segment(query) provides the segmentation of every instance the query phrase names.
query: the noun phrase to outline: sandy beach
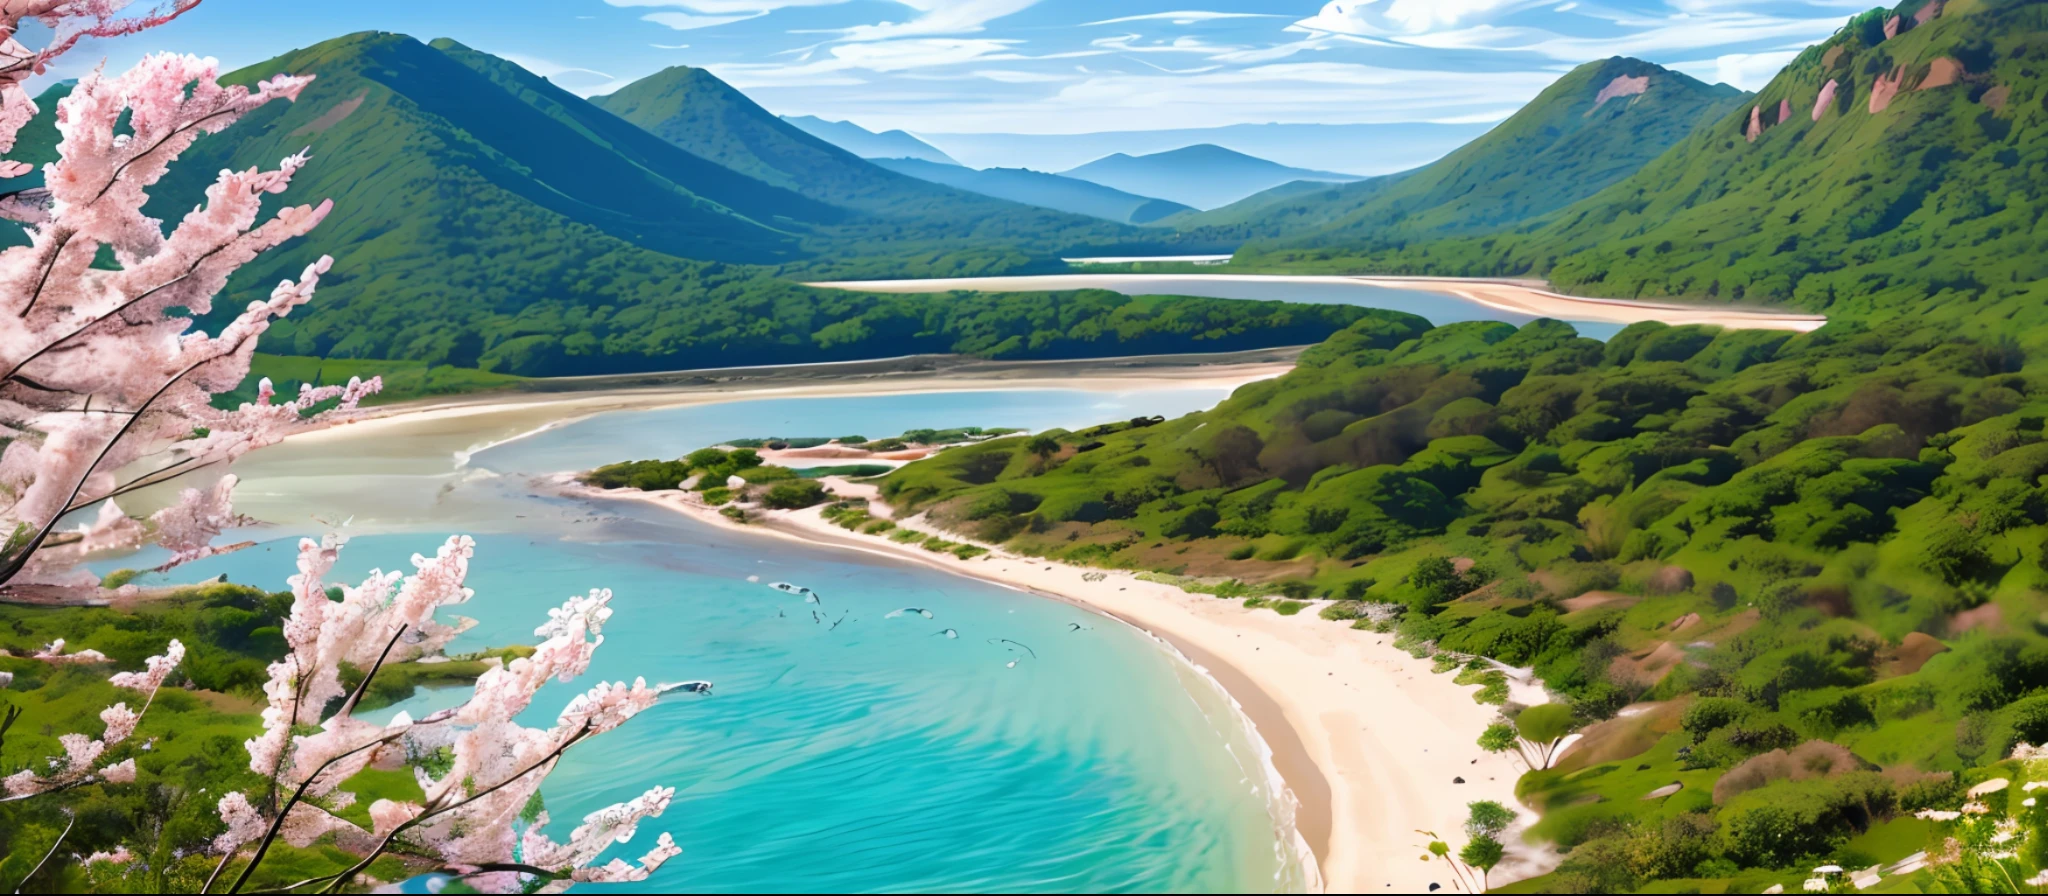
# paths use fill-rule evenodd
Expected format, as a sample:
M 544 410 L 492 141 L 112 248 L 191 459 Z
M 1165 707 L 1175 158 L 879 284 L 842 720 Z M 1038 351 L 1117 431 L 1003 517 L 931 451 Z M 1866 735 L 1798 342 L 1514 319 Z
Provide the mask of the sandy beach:
M 1390 645 L 1391 638 L 1320 619 L 1312 610 L 1290 617 L 1116 573 L 997 553 L 967 562 L 832 527 L 814 510 L 771 514 L 745 531 L 921 563 L 1081 606 L 1150 632 L 1208 673 L 1237 702 L 1273 750 L 1273 764 L 1299 802 L 1296 825 L 1330 892 L 1419 892 L 1452 881 L 1444 866 L 1417 860 L 1427 839 L 1416 830 L 1434 830 L 1461 844 L 1466 802 L 1488 798 L 1519 808 L 1512 791 L 1520 770 L 1511 759 L 1479 750 L 1474 740 L 1496 711 L 1471 700 L 1472 691 Z M 1002 373 L 884 375 L 845 381 L 748 382 L 558 393 L 505 393 L 377 408 L 347 423 L 300 434 L 237 463 L 245 481 L 237 502 L 261 518 L 313 506 L 361 487 L 355 474 L 438 478 L 480 448 L 602 413 L 771 398 L 1048 388 L 1116 391 L 1161 388 L 1233 387 L 1285 373 L 1292 363 L 1265 360 L 1247 363 L 1074 370 L 1072 366 L 1006 368 Z M 601 498 L 644 500 L 720 527 L 734 523 L 679 493 L 603 492 Z M 388 507 L 359 525 L 397 524 L 427 515 L 422 508 Z M 1536 854 L 1511 851 L 1509 861 L 1541 870 L 1547 863 Z M 841 493 L 866 495 L 861 486 L 834 481 Z M 433 489 L 415 488 L 425 503 Z
M 1490 799 L 1520 810 L 1512 792 L 1521 767 L 1504 755 L 1484 753 L 1474 741 L 1497 712 L 1472 700 L 1475 688 L 1456 685 L 1449 674 L 1433 674 L 1430 663 L 1391 647 L 1392 637 L 1321 619 L 1312 608 L 1291 617 L 1137 578 L 1133 573 L 1092 569 L 996 551 L 969 561 L 835 527 L 814 508 L 798 511 L 754 511 L 746 529 L 766 536 L 886 556 L 1076 604 L 1151 633 L 1209 674 L 1235 699 L 1273 751 L 1273 763 L 1298 801 L 1296 825 L 1317 863 L 1325 892 L 1424 892 L 1432 882 L 1450 890 L 1453 881 L 1442 863 L 1419 861 L 1427 840 L 1418 830 L 1436 831 L 1460 846 L 1467 802 Z M 558 487 L 590 498 L 646 502 L 715 525 L 737 525 L 685 492 L 598 491 L 565 480 Z M 1540 856 L 1510 853 L 1510 861 L 1541 871 L 1545 863 Z M 838 493 L 872 498 L 870 489 L 833 482 Z M 920 528 L 915 518 L 898 524 Z
M 1578 297 L 1552 292 L 1535 282 L 1454 278 L 1246 274 L 1102 274 L 1078 273 L 1031 276 L 819 282 L 807 286 L 890 293 L 925 293 L 958 290 L 1014 291 L 1094 289 L 1117 289 L 1129 283 L 1168 279 L 1252 283 L 1305 283 L 1348 284 L 1433 292 L 1455 296 L 1490 308 L 1538 317 L 1623 324 L 1657 320 L 1671 325 L 1702 324 L 1735 329 L 1769 329 L 1808 332 L 1826 323 L 1823 316 L 1738 307 Z

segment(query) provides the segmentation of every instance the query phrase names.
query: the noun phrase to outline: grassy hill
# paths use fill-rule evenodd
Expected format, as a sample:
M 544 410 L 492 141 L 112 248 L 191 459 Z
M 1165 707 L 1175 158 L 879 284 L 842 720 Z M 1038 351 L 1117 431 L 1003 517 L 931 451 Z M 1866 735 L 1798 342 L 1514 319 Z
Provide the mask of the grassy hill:
M 1214 211 L 1175 219 L 1175 225 L 1198 232 L 1213 225 L 1222 234 L 1241 235 L 1263 245 L 1371 249 L 1460 234 L 1488 231 L 1539 217 L 1592 195 L 1639 170 L 1704 122 L 1727 114 L 1747 95 L 1724 85 L 1712 86 L 1641 60 L 1617 57 L 1578 66 L 1493 130 L 1440 160 L 1396 179 L 1380 178 L 1312 192 L 1290 185 L 1278 196 L 1262 194 Z
M 2048 84 L 2038 61 L 2048 50 L 2048 7 L 2018 0 L 1973 0 L 1936 6 L 1913 0 L 1857 17 L 1835 35 L 1803 53 L 1751 101 L 1696 130 L 1641 171 L 1546 220 L 1490 235 L 1377 250 L 1268 248 L 1244 254 L 1249 265 L 1290 269 L 1547 276 L 1563 290 L 1606 296 L 1658 296 L 1793 305 L 1838 316 L 1930 315 L 2007 333 L 2034 346 L 2048 339 L 2048 332 L 2012 323 L 2039 323 L 2048 271 L 2038 209 L 2048 200 Z M 1819 100 L 1830 82 L 1836 85 L 1828 103 Z M 1889 39 L 1884 23 L 1900 20 Z
M 1585 739 L 1560 768 L 1527 774 L 1517 793 L 1545 815 L 1530 836 L 1569 851 L 1557 873 L 1526 885 L 1529 892 L 1753 892 L 1829 862 L 1859 869 L 1939 843 L 1935 828 L 1910 813 L 1959 806 L 1963 788 L 1991 777 L 2023 778 L 2003 757 L 2013 743 L 2048 737 L 2048 641 L 2033 622 L 2048 611 L 2047 378 L 1995 340 L 1970 340 L 1911 319 L 1880 326 L 1832 325 L 1811 335 L 1638 324 L 1602 344 L 1557 323 L 1424 325 L 1369 318 L 1310 351 L 1291 374 L 1242 388 L 1215 409 L 1172 420 L 1142 419 L 955 448 L 888 475 L 882 489 L 900 516 L 922 510 L 935 525 L 1020 552 L 1146 573 L 1201 591 L 1294 613 L 1305 599 L 1330 599 L 1323 616 L 1397 634 L 1397 643 L 1489 686 L 1479 697 L 1500 704 L 1508 688 L 1478 655 L 1533 669 L 1561 697 Z
M 1083 180 L 1020 168 L 994 168 L 980 170 L 907 158 L 871 160 L 878 166 L 917 178 L 1007 200 L 1129 224 L 1148 224 L 1172 215 L 1194 211 L 1186 205 L 1137 195 Z

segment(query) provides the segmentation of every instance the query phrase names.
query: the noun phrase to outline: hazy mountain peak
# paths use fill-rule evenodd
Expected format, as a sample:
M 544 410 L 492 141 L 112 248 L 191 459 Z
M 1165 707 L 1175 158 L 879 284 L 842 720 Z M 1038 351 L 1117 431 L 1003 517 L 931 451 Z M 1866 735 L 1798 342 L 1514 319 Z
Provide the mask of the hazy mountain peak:
M 1212 144 L 1197 144 L 1140 156 L 1117 152 L 1062 173 L 1068 177 L 1086 180 L 1132 194 L 1157 197 L 1197 208 L 1215 208 L 1280 185 L 1301 180 L 1345 182 L 1361 179 L 1353 175 L 1291 167 Z
M 814 116 L 780 116 L 783 120 L 813 136 L 822 139 L 865 159 L 893 159 L 908 158 L 949 165 L 960 164 L 948 154 L 902 130 L 879 132 L 870 131 L 850 121 L 833 121 Z

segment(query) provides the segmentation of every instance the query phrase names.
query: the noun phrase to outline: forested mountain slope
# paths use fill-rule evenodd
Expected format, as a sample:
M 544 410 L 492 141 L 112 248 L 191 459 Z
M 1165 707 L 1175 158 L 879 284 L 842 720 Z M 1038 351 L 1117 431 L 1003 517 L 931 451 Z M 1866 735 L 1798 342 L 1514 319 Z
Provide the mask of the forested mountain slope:
M 1367 250 L 1454 235 L 1488 231 L 1534 219 L 1592 195 L 1635 172 L 1703 124 L 1729 113 L 1746 95 L 1726 85 L 1708 86 L 1686 75 L 1635 59 L 1618 57 L 1580 65 L 1494 129 L 1442 159 L 1393 181 L 1376 179 L 1315 192 L 1299 191 L 1280 202 L 1263 194 L 1224 208 L 1175 220 L 1174 224 L 1199 233 L 1206 225 L 1253 241 L 1259 246 L 1326 247 Z
M 1699 130 L 1628 178 L 1542 222 L 1491 235 L 1372 250 L 1266 247 L 1240 256 L 1248 264 L 1289 269 L 1548 276 L 1560 290 L 1606 296 L 1664 296 L 1794 305 L 1838 316 L 1881 317 L 1911 313 L 1972 320 L 2038 344 L 2048 331 L 2010 326 L 2010 319 L 2041 323 L 2048 280 L 2048 240 L 2040 215 L 2048 190 L 2048 5 L 2022 0 L 1974 0 L 1949 3 L 1910 1 L 1859 16 L 1830 39 L 1805 51 L 1750 102 Z

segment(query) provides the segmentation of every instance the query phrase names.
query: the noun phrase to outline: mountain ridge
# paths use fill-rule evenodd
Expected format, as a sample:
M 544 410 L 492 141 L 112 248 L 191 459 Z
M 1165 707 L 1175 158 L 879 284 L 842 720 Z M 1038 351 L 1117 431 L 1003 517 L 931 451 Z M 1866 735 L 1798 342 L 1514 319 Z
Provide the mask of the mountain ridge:
M 959 166 L 959 162 L 932 145 L 900 129 L 878 132 L 870 131 L 850 121 L 831 121 L 815 116 L 783 116 L 778 117 L 802 130 L 866 159 L 909 158 L 941 164 Z
M 1438 161 L 1398 176 L 1341 186 L 1324 193 L 1293 198 L 1253 196 L 1234 206 L 1174 221 L 1188 230 L 1216 224 L 1227 232 L 1284 246 L 1385 245 L 1512 226 L 1553 212 L 1631 174 L 1691 132 L 1701 121 L 1731 109 L 1746 94 L 1724 85 L 1710 86 L 1686 75 L 1638 59 L 1615 56 L 1576 67 L 1495 128 Z
M 1063 176 L 1088 181 L 1138 195 L 1153 196 L 1200 209 L 1213 208 L 1283 184 L 1301 180 L 1350 181 L 1362 179 L 1354 175 L 1295 168 L 1211 144 L 1198 144 L 1167 151 L 1136 156 L 1118 152 L 1059 173 Z
M 939 164 L 917 159 L 869 159 L 873 163 L 898 173 L 1003 199 L 1135 225 L 1149 224 L 1167 217 L 1194 211 L 1190 207 L 1166 200 L 1132 194 L 1089 181 L 1021 168 L 972 169 L 964 166 Z

